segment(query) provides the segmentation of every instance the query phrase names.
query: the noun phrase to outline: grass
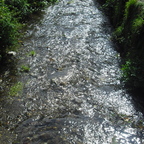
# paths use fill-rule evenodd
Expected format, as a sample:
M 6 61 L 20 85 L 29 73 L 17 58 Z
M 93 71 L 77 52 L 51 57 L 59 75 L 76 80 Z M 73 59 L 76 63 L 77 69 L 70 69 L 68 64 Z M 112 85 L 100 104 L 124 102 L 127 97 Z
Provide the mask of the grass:
M 29 72 L 30 71 L 30 67 L 25 65 L 22 65 L 20 71 L 23 72 Z
M 22 92 L 23 88 L 23 83 L 19 82 L 18 82 L 12 86 L 9 91 L 9 95 L 12 96 L 17 96 Z
M 37 53 L 33 50 L 34 51 L 31 51 L 26 55 L 31 56 L 35 56 L 36 54 Z

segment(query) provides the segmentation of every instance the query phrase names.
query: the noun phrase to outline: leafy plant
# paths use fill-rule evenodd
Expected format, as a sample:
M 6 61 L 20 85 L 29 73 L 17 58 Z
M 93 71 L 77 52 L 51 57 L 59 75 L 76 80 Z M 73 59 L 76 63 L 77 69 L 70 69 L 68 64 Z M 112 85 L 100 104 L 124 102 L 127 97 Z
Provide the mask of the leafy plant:
M 12 0 L 8 1 L 10 0 L 5 0 L 5 3 L 16 17 L 19 17 L 19 19 L 22 19 L 31 12 L 29 6 L 30 6 L 28 2 L 26 1 L 28 0 Z
M 128 81 L 130 77 L 131 76 L 135 76 L 134 72 L 135 68 L 133 67 L 132 66 L 132 62 L 129 60 L 128 59 L 124 65 L 123 64 L 121 69 L 123 73 L 123 77 L 125 81 Z

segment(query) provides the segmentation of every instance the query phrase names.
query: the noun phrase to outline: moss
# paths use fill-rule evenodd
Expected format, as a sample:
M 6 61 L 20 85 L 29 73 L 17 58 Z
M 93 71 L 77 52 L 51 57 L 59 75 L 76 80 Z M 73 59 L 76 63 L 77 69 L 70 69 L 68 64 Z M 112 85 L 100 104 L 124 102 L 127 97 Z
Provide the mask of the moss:
M 132 8 L 135 8 L 137 1 L 138 0 L 128 0 L 130 1 L 126 2 L 125 7 L 125 14 L 124 15 L 125 19 L 129 19 L 127 18 L 132 15 L 129 13 L 133 11 L 131 10 L 135 10 Z
M 139 17 L 135 19 L 134 19 L 132 23 L 132 29 L 135 31 L 133 32 L 138 32 L 142 27 L 144 25 L 144 21 L 143 18 Z

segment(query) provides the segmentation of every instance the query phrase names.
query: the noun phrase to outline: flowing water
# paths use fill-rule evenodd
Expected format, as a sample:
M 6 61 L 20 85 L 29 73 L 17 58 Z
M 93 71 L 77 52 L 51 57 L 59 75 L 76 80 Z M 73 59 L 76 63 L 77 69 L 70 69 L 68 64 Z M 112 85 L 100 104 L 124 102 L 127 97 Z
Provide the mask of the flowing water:
M 99 5 L 92 0 L 60 0 L 59 3 L 46 9 L 37 22 L 35 18 L 33 23 L 29 24 L 28 29 L 25 33 L 25 37 L 21 51 L 17 54 L 18 60 L 15 60 L 16 69 L 20 71 L 16 76 L 14 72 L 12 74 L 7 70 L 0 82 L 6 79 L 10 74 L 11 83 L 16 83 L 23 87 L 23 93 L 16 94 L 12 97 L 4 96 L 1 102 L 1 109 L 0 114 L 1 118 L 0 139 L 0 144 L 85 144 L 140 144 L 144 143 L 143 134 L 143 117 L 141 113 L 136 111 L 131 101 L 131 98 L 122 85 L 121 80 L 120 82 L 121 73 L 119 65 L 120 61 L 118 53 L 114 50 L 115 46 L 111 40 L 111 35 L 112 31 L 109 22 L 99 9 Z M 23 73 L 19 70 L 22 65 L 31 67 L 29 73 Z

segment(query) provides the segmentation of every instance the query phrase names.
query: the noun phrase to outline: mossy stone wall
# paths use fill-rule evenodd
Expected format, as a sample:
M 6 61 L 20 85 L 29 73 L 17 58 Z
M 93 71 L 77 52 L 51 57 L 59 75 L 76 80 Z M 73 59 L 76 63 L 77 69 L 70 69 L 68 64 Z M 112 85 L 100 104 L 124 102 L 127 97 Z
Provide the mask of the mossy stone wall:
M 123 75 L 123 79 L 128 87 L 131 91 L 136 91 L 139 93 L 143 94 L 143 98 L 144 96 L 144 2 L 139 0 L 98 0 L 102 6 L 102 10 L 106 11 L 109 15 L 108 15 L 113 26 L 115 30 L 113 34 L 113 37 L 114 41 L 118 43 L 118 50 L 121 54 L 122 60 L 123 62 L 122 67 Z

